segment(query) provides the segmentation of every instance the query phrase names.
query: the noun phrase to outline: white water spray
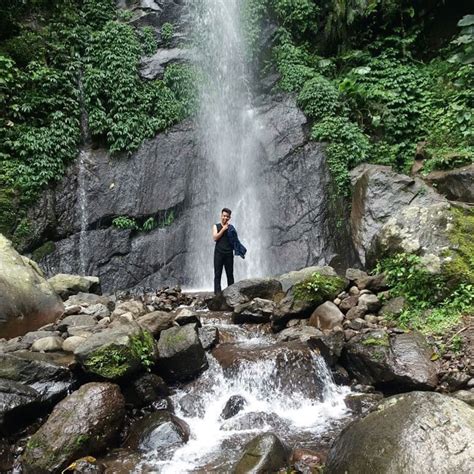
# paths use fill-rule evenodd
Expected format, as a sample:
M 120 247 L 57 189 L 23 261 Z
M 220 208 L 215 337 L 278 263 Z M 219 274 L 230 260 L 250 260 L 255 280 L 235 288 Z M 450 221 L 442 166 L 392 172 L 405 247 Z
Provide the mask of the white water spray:
M 209 289 L 212 285 L 213 276 L 212 257 L 214 244 L 211 235 L 211 225 L 219 221 L 221 208 L 227 207 L 233 211 L 232 222 L 238 230 L 240 239 L 248 249 L 246 261 L 236 258 L 235 280 L 268 275 L 269 270 L 268 251 L 268 238 L 265 228 L 265 201 L 270 197 L 262 195 L 264 187 L 260 181 L 262 167 L 258 136 L 261 127 L 254 112 L 250 87 L 250 74 L 246 67 L 245 48 L 241 27 L 241 0 L 190 0 L 189 4 L 194 20 L 196 63 L 204 76 L 199 89 L 200 106 L 197 121 L 199 150 L 206 163 L 207 168 L 205 182 L 200 183 L 206 190 L 206 201 L 197 205 L 193 220 L 196 224 L 189 238 L 188 273 L 191 287 Z

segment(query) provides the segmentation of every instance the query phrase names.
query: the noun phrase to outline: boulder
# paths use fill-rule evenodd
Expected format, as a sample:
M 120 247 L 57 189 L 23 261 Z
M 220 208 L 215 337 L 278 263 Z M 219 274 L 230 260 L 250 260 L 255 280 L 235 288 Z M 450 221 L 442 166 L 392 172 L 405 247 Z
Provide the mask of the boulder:
M 472 407 L 474 407 L 474 391 L 472 390 L 460 390 L 455 392 L 454 393 L 453 391 L 452 396 L 466 403 Z
M 276 472 L 287 467 L 288 463 L 288 450 L 276 435 L 272 433 L 264 433 L 254 438 L 245 446 L 243 454 L 234 469 L 235 474 L 254 474 L 268 472 Z
M 188 308 L 183 308 L 177 311 L 174 320 L 175 323 L 181 326 L 188 324 L 195 324 L 199 327 L 201 327 L 201 321 L 199 315 L 194 311 Z
M 30 349 L 34 342 L 39 339 L 50 336 L 55 335 L 59 335 L 59 332 L 55 331 L 38 330 L 29 332 L 23 336 L 11 339 L 7 341 L 2 345 L 1 352 L 8 352 L 19 351 L 23 350 Z
M 126 323 L 113 328 L 108 328 L 87 338 L 85 342 L 78 346 L 74 352 L 76 358 L 85 372 L 112 380 L 116 380 L 141 370 L 145 370 L 153 366 L 156 360 L 156 345 L 151 333 L 135 323 Z
M 185 422 L 174 415 L 164 410 L 160 410 L 152 413 L 137 421 L 131 426 L 129 434 L 123 445 L 128 448 L 148 453 L 158 452 L 162 452 L 167 449 L 178 447 L 188 441 L 189 437 L 189 427 Z
M 174 315 L 171 313 L 163 311 L 154 311 L 138 318 L 136 321 L 141 327 L 151 332 L 156 338 L 159 334 L 163 331 L 172 327 L 174 319 Z
M 146 313 L 146 309 L 144 304 L 140 301 L 136 300 L 130 300 L 117 304 L 111 315 L 111 321 L 127 313 L 131 313 L 134 319 L 138 318 Z
M 325 471 L 329 474 L 341 474 L 349 472 L 390 474 L 388 473 L 425 474 L 436 472 L 451 473 L 472 473 L 472 461 L 474 457 L 474 446 L 472 442 L 474 435 L 474 411 L 465 403 L 450 397 L 436 393 L 412 392 L 391 397 L 380 403 L 377 410 L 347 426 L 335 441 L 329 453 Z
M 50 336 L 39 339 L 32 344 L 31 350 L 35 352 L 42 352 L 57 351 L 62 350 L 63 343 L 63 339 L 59 336 Z
M 149 373 L 142 374 L 125 384 L 123 391 L 126 401 L 136 407 L 140 408 L 148 405 L 169 395 L 169 390 L 163 379 L 155 374 Z
M 29 421 L 39 414 L 38 410 L 41 406 L 41 395 L 33 388 L 22 383 L 10 380 L 0 379 L 0 433 L 5 435 L 10 433 L 21 427 L 25 421 Z
M 405 298 L 400 296 L 398 297 L 392 298 L 386 301 L 381 308 L 379 313 L 384 316 L 399 316 L 402 312 L 405 306 Z
M 425 185 L 421 180 L 397 173 L 387 166 L 362 164 L 351 171 L 352 191 L 352 202 L 350 219 L 353 242 L 363 266 L 370 266 L 378 253 L 374 248 L 377 237 L 385 223 L 392 219 L 402 211 L 407 211 L 413 206 L 419 209 L 427 209 L 433 205 L 440 204 L 444 205 L 445 199 Z M 417 217 L 421 217 L 422 210 Z M 400 219 L 400 226 L 404 221 Z
M 96 325 L 97 321 L 95 317 L 91 315 L 80 314 L 68 316 L 57 323 L 57 329 L 62 332 L 69 332 L 70 328 L 77 327 L 92 327 Z
M 203 349 L 206 350 L 211 348 L 215 346 L 219 341 L 219 332 L 217 328 L 212 326 L 207 326 L 198 328 L 198 335 L 202 345 Z
M 269 278 L 256 278 L 254 279 L 248 279 L 237 282 L 225 288 L 222 294 L 228 306 L 234 308 L 241 304 L 246 303 L 255 298 L 259 298 L 272 300 L 282 293 L 282 288 L 281 284 L 278 280 Z
M 244 397 L 238 395 L 234 395 L 229 398 L 220 416 L 224 420 L 231 418 L 241 411 L 247 403 Z
M 174 381 L 183 381 L 193 378 L 207 368 L 208 364 L 205 352 L 199 339 L 197 331 L 193 324 L 180 327 L 175 327 L 162 331 L 158 343 L 158 360 L 157 367 L 160 374 Z
M 110 310 L 114 310 L 115 306 L 114 298 L 109 296 L 101 295 L 97 295 L 93 293 L 88 293 L 80 292 L 76 294 L 69 297 L 64 303 L 66 307 L 71 306 L 89 306 L 99 304 L 103 304 Z
M 86 339 L 85 337 L 79 336 L 72 336 L 65 339 L 62 346 L 62 350 L 66 352 L 74 352 L 77 347 L 83 343 Z
M 425 339 L 420 333 L 414 332 L 410 333 L 396 334 L 391 337 L 384 331 L 376 330 L 353 337 L 345 345 L 342 356 L 342 361 L 344 366 L 352 376 L 362 383 L 395 389 L 401 391 L 417 389 L 428 390 L 433 390 L 437 384 L 436 368 L 431 359 L 431 351 Z
M 382 305 L 380 301 L 376 295 L 370 294 L 362 294 L 359 298 L 358 304 L 356 304 L 366 312 L 375 313 L 380 309 Z
M 424 180 L 436 188 L 436 192 L 440 193 L 450 200 L 465 202 L 470 203 L 474 203 L 474 164 L 472 164 L 464 167 L 446 171 L 434 171 L 425 176 Z
M 110 383 L 87 383 L 59 403 L 39 430 L 30 438 L 20 459 L 21 466 L 25 472 L 61 472 L 73 461 L 85 455 L 93 455 L 106 449 L 118 434 L 124 419 L 125 411 L 125 406 L 123 397 L 118 386 Z
M 323 332 L 316 328 L 312 326 L 295 326 L 293 327 L 287 328 L 278 333 L 277 338 L 278 341 L 283 342 L 298 340 L 302 342 L 306 342 L 310 339 L 317 338 L 323 336 Z
M 69 369 L 46 358 L 44 355 L 27 352 L 15 352 L 17 353 L 0 354 L 0 378 L 22 383 L 36 390 L 41 397 L 41 401 L 49 404 L 53 404 L 71 392 L 77 383 L 77 379 Z
M 273 301 L 260 298 L 254 298 L 252 301 L 238 305 L 235 308 L 232 316 L 234 324 L 253 323 L 264 323 L 269 322 L 272 315 L 276 307 L 276 303 Z
M 95 293 L 100 294 L 100 281 L 98 277 L 92 276 L 84 276 L 59 273 L 48 279 L 48 281 L 51 285 L 56 293 L 64 300 L 66 300 L 72 295 L 74 295 L 80 292 L 89 293 Z
M 309 266 L 296 271 L 292 271 L 281 275 L 277 277 L 278 281 L 281 283 L 283 291 L 286 293 L 291 288 L 295 285 L 311 277 L 314 273 L 318 273 L 325 276 L 338 276 L 334 269 L 329 266 Z
M 332 329 L 337 326 L 341 326 L 342 322 L 344 319 L 344 315 L 335 304 L 329 301 L 327 301 L 320 305 L 315 309 L 310 318 L 308 324 L 321 330 Z
M 52 286 L 44 278 L 41 272 L 34 263 L 30 264 L 28 259 L 22 257 L 19 253 L 15 251 L 10 241 L 0 234 L 0 337 L 9 338 L 27 333 L 57 319 L 64 312 L 64 306 L 60 298 L 55 292 Z
M 352 295 L 343 299 L 339 305 L 338 306 L 340 310 L 344 313 L 345 313 L 358 304 L 359 298 L 357 295 Z

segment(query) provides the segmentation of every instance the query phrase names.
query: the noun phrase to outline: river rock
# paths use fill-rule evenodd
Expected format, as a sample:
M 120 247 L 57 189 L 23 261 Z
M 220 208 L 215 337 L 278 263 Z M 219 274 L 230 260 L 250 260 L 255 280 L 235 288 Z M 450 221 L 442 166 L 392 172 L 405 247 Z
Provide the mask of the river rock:
M 0 333 L 2 337 L 9 338 L 24 334 L 30 330 L 39 328 L 43 325 L 56 319 L 63 313 L 64 309 L 63 303 L 52 287 L 44 278 L 41 272 L 35 263 L 23 258 L 13 247 L 10 241 L 0 233 Z
M 421 180 L 397 173 L 387 166 L 362 164 L 351 171 L 352 191 L 352 202 L 350 219 L 353 241 L 361 262 L 365 266 L 372 263 L 379 253 L 375 249 L 375 242 L 385 223 L 401 212 L 414 206 L 420 209 L 427 208 L 433 204 L 445 202 L 444 198 L 425 185 Z M 399 225 L 404 226 L 401 219 Z
M 167 449 L 171 448 L 175 448 L 187 442 L 189 438 L 189 427 L 185 422 L 174 415 L 164 410 L 160 410 L 144 417 L 136 422 L 131 427 L 130 432 L 123 445 L 127 448 L 149 453 L 152 452 L 162 452 Z
M 382 305 L 380 301 L 377 297 L 376 295 L 370 294 L 362 294 L 359 298 L 358 305 L 359 307 L 364 309 L 365 312 L 375 313 L 380 309 Z
M 219 341 L 219 332 L 217 328 L 212 326 L 207 326 L 198 328 L 198 335 L 204 350 L 207 350 L 215 346 Z
M 106 318 L 111 316 L 111 313 L 107 306 L 101 303 L 96 303 L 98 304 L 91 305 L 87 307 L 83 308 L 81 312 L 82 314 L 91 315 L 98 319 L 101 319 Z
M 292 326 L 294 327 L 287 328 L 278 333 L 277 338 L 278 341 L 285 342 L 294 340 L 298 340 L 302 342 L 308 341 L 309 339 L 321 337 L 323 334 L 323 332 L 316 328 L 312 326 Z
M 319 267 L 321 266 L 309 266 L 296 271 L 291 271 L 287 273 L 281 275 L 277 277 L 278 281 L 282 284 L 282 288 L 285 293 L 296 284 L 300 283 L 309 278 L 315 273 L 327 276 L 337 276 L 337 274 L 333 267 L 327 266 Z
M 91 315 L 80 314 L 68 316 L 57 323 L 57 329 L 62 332 L 68 332 L 71 327 L 92 327 L 96 325 L 97 321 L 95 317 Z
M 437 384 L 436 368 L 430 358 L 432 353 L 424 337 L 419 333 L 415 332 L 400 334 L 389 337 L 385 331 L 377 330 L 353 337 L 346 344 L 342 355 L 343 364 L 350 374 L 363 384 L 376 385 L 382 387 L 387 386 L 399 390 L 416 389 L 431 390 L 435 388 Z
M 121 474 L 129 474 L 137 471 L 139 464 L 142 459 L 140 454 L 135 451 L 122 448 L 117 449 L 113 449 L 104 456 L 97 459 L 97 461 L 104 466 L 106 473 Z
M 171 48 L 169 49 L 159 49 L 151 56 L 142 59 L 139 72 L 141 77 L 152 80 L 162 76 L 167 65 L 174 63 L 182 63 L 191 60 L 191 53 L 189 50 L 180 48 Z
M 291 341 L 256 347 L 243 344 L 220 344 L 211 351 L 227 375 L 238 376 L 240 371 L 253 370 L 260 374 L 261 380 L 275 391 L 282 391 L 286 393 L 300 393 L 309 398 L 320 399 L 324 385 L 321 375 L 315 366 L 314 361 L 315 354 L 309 343 L 302 343 L 298 341 Z
M 138 318 L 146 313 L 146 309 L 144 304 L 140 301 L 134 300 L 130 300 L 118 304 L 115 308 L 111 315 L 111 319 L 112 321 L 117 318 L 127 313 L 131 313 L 134 319 Z
M 268 472 L 275 472 L 287 467 L 288 461 L 288 451 L 286 447 L 274 433 L 264 433 L 251 440 L 244 448 L 244 452 L 242 456 L 235 467 L 234 474 L 254 474 Z
M 82 306 L 89 306 L 97 304 L 104 304 L 109 310 L 113 310 L 115 307 L 115 303 L 113 298 L 108 296 L 103 295 L 99 295 L 92 293 L 79 292 L 75 295 L 70 296 L 65 302 L 65 306 L 73 306 L 77 305 Z
M 238 305 L 234 309 L 233 315 L 232 315 L 234 324 L 255 323 L 265 323 L 270 321 L 270 318 L 276 307 L 276 303 L 270 300 L 259 298 L 254 298 L 252 301 Z
M 155 374 L 149 373 L 142 374 L 125 384 L 123 391 L 126 401 L 139 408 L 146 406 L 169 395 L 169 390 L 163 379 Z
M 67 300 L 70 296 L 80 292 L 89 293 L 95 293 L 100 294 L 100 281 L 98 277 L 90 276 L 84 276 L 59 273 L 48 279 L 48 281 L 51 285 L 56 293 L 64 300 Z
M 85 455 L 93 455 L 107 448 L 112 441 L 117 435 L 124 419 L 125 409 L 124 399 L 118 386 L 110 383 L 87 383 L 63 400 L 56 406 L 46 422 L 42 426 L 30 439 L 20 459 L 20 463 L 25 472 L 60 472 L 68 466 L 72 461 Z
M 226 420 L 233 417 L 243 409 L 247 403 L 244 397 L 238 395 L 234 395 L 229 398 L 219 418 Z
M 405 298 L 401 296 L 392 298 L 385 302 L 380 310 L 380 315 L 387 316 L 399 316 L 402 312 L 405 306 Z
M 32 345 L 31 350 L 35 352 L 45 352 L 62 350 L 63 340 L 60 336 L 50 336 L 39 339 Z
M 352 308 L 356 306 L 359 300 L 359 299 L 358 295 L 352 295 L 348 297 L 347 297 L 342 300 L 338 306 L 340 310 L 344 313 L 345 313 Z M 356 286 L 357 291 L 359 291 Z
M 38 414 L 38 410 L 41 406 L 41 396 L 36 390 L 22 383 L 11 380 L 0 379 L 0 434 L 8 434 L 21 427 L 24 421 L 32 419 Z
M 308 324 L 321 330 L 332 329 L 337 326 L 341 326 L 342 322 L 344 319 L 344 315 L 335 304 L 329 301 L 327 301 L 320 305 L 315 309 L 310 318 Z
M 474 457 L 474 446 L 472 442 L 474 435 L 474 411 L 464 402 L 437 393 L 421 392 L 412 392 L 388 398 L 379 405 L 377 410 L 347 426 L 335 441 L 329 453 L 326 467 L 328 474 L 341 474 L 349 472 L 360 473 L 389 473 L 426 474 L 435 472 L 450 473 L 472 473 L 472 461 Z
M 201 321 L 199 315 L 194 311 L 188 308 L 184 308 L 177 311 L 174 320 L 175 323 L 181 326 L 188 324 L 195 324 L 199 327 L 201 327 Z
M 436 187 L 436 191 L 444 195 L 447 199 L 461 202 L 474 203 L 474 164 L 472 164 L 464 167 L 445 171 L 434 171 L 425 176 L 424 180 Z
M 32 353 L 26 351 L 9 354 L 0 354 L 0 378 L 22 383 L 29 386 L 37 391 L 41 397 L 42 402 L 51 404 L 56 402 L 65 396 L 74 388 L 77 383 L 76 378 L 68 368 L 55 362 L 51 359 L 47 359 L 45 355 Z
M 65 339 L 62 345 L 62 350 L 66 352 L 74 352 L 77 347 L 83 343 L 86 339 L 85 337 L 79 336 L 72 336 Z
M 136 321 L 142 328 L 146 329 L 151 332 L 154 336 L 158 336 L 161 332 L 172 327 L 174 320 L 174 315 L 171 313 L 163 311 L 154 311 L 138 318 Z
M 156 358 L 156 345 L 151 333 L 135 323 L 128 323 L 112 328 L 107 328 L 102 331 L 91 336 L 74 351 L 75 357 L 85 372 L 103 377 L 112 380 L 116 380 L 141 370 L 145 370 L 154 365 Z
M 192 325 L 188 325 L 180 327 L 175 327 L 162 331 L 158 343 L 158 350 L 159 356 L 157 365 L 159 372 L 169 379 L 183 381 L 193 378 L 208 367 L 206 355 L 198 336 L 196 328 Z
M 453 392 L 451 395 L 456 398 L 466 403 L 472 407 L 474 407 L 474 391 L 472 390 L 458 390 L 460 391 Z
M 228 306 L 234 308 L 241 304 L 246 303 L 255 298 L 259 298 L 272 300 L 278 295 L 282 293 L 282 288 L 281 284 L 278 280 L 269 278 L 256 278 L 238 281 L 223 290 L 222 294 Z

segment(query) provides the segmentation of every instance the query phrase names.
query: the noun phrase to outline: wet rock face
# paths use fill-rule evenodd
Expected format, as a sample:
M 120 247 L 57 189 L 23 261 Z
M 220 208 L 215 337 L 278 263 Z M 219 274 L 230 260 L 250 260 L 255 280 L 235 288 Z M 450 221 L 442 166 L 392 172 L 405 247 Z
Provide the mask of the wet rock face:
M 37 265 L 14 250 L 10 241 L 0 234 L 0 333 L 2 337 L 10 338 L 38 328 L 45 324 L 53 321 L 63 313 L 64 307 L 61 300 L 52 287 L 44 278 Z
M 181 327 L 174 327 L 166 330 L 161 333 L 158 343 L 158 359 L 157 366 L 159 373 L 168 379 L 175 381 L 182 381 L 191 379 L 195 377 L 201 372 L 206 369 L 208 365 L 205 353 L 194 325 L 188 325 Z
M 176 448 L 189 440 L 189 427 L 184 421 L 164 410 L 161 410 L 144 417 L 133 424 L 131 428 L 130 433 L 124 444 L 128 448 L 145 452 L 162 451 L 171 448 Z
M 130 403 L 136 407 L 141 407 L 146 406 L 169 395 L 169 390 L 163 379 L 155 374 L 147 373 L 140 375 L 136 378 L 124 384 L 123 392 L 127 403 Z
M 235 467 L 234 473 L 239 474 L 246 474 L 250 473 L 254 474 L 266 472 L 276 472 L 288 465 L 288 454 L 287 449 L 275 434 L 271 433 L 266 433 L 256 437 L 245 446 L 243 455 Z
M 259 298 L 271 300 L 283 291 L 281 285 L 277 280 L 269 278 L 256 278 L 254 279 L 248 279 L 239 281 L 224 289 L 222 295 L 229 307 L 234 308 L 242 304 L 249 302 L 255 298 Z
M 220 417 L 225 420 L 233 417 L 242 410 L 247 403 L 244 397 L 239 395 L 235 395 L 230 397 L 223 410 Z
M 403 334 L 397 334 L 390 338 L 384 331 L 374 331 L 353 337 L 344 347 L 342 363 L 352 376 L 362 383 L 371 385 L 392 386 L 402 390 L 418 389 L 431 390 L 435 388 L 437 384 L 436 367 L 430 359 L 431 351 L 424 337 L 419 333 L 414 332 Z
M 346 472 L 403 473 L 413 473 L 450 472 L 465 473 L 472 472 L 472 460 L 474 456 L 474 448 L 472 441 L 474 434 L 474 410 L 463 402 L 437 393 L 421 392 L 412 392 L 387 398 L 379 405 L 377 410 L 364 418 L 349 425 L 336 440 L 330 451 L 326 466 L 328 474 L 342 474 Z
M 123 397 L 117 385 L 106 383 L 90 383 L 83 386 L 58 404 L 54 409 L 46 422 L 30 439 L 23 454 L 20 459 L 20 463 L 25 472 L 60 472 L 76 459 L 87 454 L 92 455 L 105 449 L 118 433 L 124 418 L 125 406 Z

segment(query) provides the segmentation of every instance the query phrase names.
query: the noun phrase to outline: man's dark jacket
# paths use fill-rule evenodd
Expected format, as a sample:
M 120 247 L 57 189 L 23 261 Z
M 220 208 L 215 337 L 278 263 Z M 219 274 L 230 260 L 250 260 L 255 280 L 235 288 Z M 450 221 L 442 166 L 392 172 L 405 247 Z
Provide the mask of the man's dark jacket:
M 227 233 L 229 241 L 233 249 L 236 256 L 239 256 L 244 259 L 246 254 L 247 250 L 239 240 L 238 237 L 237 232 L 234 226 L 230 225 L 229 226 Z

